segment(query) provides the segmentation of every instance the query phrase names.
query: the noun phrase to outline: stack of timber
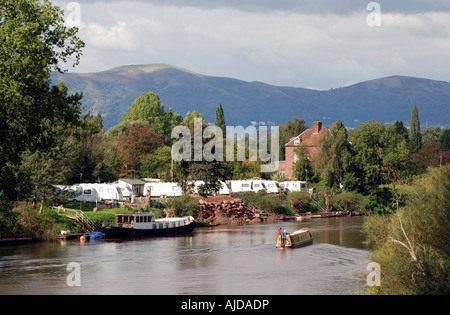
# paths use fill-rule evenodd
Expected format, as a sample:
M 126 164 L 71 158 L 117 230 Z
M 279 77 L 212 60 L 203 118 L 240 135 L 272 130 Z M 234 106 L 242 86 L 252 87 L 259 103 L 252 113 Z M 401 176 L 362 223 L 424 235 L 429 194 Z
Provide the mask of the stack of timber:
M 212 225 L 217 224 L 243 224 L 257 222 L 261 222 L 259 215 L 255 213 L 246 206 L 241 199 L 235 198 L 228 198 L 225 200 L 214 202 L 201 199 L 199 201 L 199 206 L 194 218 L 202 218 Z

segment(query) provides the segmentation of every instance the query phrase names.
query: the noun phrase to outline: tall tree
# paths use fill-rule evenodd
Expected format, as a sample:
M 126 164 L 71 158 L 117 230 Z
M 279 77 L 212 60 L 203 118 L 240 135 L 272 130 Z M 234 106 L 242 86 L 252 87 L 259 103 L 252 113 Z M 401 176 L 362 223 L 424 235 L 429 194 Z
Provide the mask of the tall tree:
M 12 199 L 17 198 L 17 192 L 10 188 L 21 185 L 19 178 L 11 179 L 12 170 L 15 166 L 20 164 L 23 152 L 28 151 L 32 153 L 38 150 L 47 150 L 53 143 L 55 125 L 65 125 L 77 119 L 80 114 L 80 97 L 67 96 L 61 87 L 50 87 L 50 75 L 52 70 L 63 71 L 63 67 L 69 59 L 73 61 L 74 66 L 78 63 L 84 43 L 76 36 L 78 28 L 67 28 L 64 24 L 64 14 L 60 8 L 52 5 L 49 0 L 1 0 L 0 5 L 0 158 L 0 192 Z M 3 184 L 9 182 L 9 187 Z M 16 185 L 10 185 L 15 181 Z
M 323 179 L 328 187 L 334 188 L 338 188 L 342 185 L 346 190 L 356 190 L 357 184 L 352 180 L 358 176 L 355 176 L 357 170 L 354 161 L 354 154 L 348 138 L 347 131 L 341 120 L 335 127 L 331 129 L 329 133 L 322 138 L 320 142 L 321 149 L 319 155 L 314 161 L 314 165 L 317 173 L 322 174 Z
M 410 128 L 410 143 L 411 151 L 412 153 L 416 153 L 420 148 L 422 144 L 422 140 L 421 136 L 420 125 L 418 110 L 416 105 L 414 105 L 409 126 Z
M 161 103 L 158 95 L 152 92 L 148 92 L 141 95 L 133 102 L 128 111 L 121 119 L 121 123 L 125 123 L 127 121 L 135 121 L 140 120 L 148 122 L 151 128 L 157 133 L 164 135 L 164 140 L 166 144 L 171 144 L 171 130 L 177 125 L 181 123 L 181 116 L 172 112 L 170 108 L 166 111 L 165 106 Z
M 440 137 L 439 136 L 439 141 L 441 145 L 443 150 L 450 150 L 450 129 L 445 129 Z
M 224 138 L 226 138 L 226 125 L 225 121 L 224 112 L 221 104 L 220 103 L 216 111 L 215 122 L 215 126 L 219 127 L 222 130 Z

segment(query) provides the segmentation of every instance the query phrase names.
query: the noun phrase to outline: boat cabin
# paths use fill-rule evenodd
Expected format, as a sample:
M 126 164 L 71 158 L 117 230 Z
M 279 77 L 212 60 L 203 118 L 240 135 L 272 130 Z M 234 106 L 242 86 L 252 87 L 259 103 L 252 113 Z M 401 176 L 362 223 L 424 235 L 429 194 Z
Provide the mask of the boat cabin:
M 187 226 L 194 220 L 192 217 L 174 218 L 169 218 L 153 220 L 154 213 L 135 213 L 133 214 L 117 214 L 115 220 L 115 227 L 120 228 L 142 230 L 150 230 L 167 229 L 176 228 L 180 227 Z
M 152 219 L 154 215 L 154 213 L 137 213 L 133 214 L 117 214 L 115 218 L 115 226 L 121 228 L 140 228 L 141 223 L 143 224 L 147 223 L 147 224 L 152 222 Z

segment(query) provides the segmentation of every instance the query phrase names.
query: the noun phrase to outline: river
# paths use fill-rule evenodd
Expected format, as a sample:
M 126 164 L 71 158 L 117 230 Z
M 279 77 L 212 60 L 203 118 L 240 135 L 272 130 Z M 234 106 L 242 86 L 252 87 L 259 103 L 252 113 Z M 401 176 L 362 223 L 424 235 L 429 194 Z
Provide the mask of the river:
M 237 226 L 220 226 L 208 228 L 196 228 L 190 236 L 152 238 L 121 241 L 102 240 L 87 242 L 82 245 L 77 241 L 51 242 L 11 247 L 0 247 L 0 294 L 94 294 L 207 295 L 265 295 L 298 294 L 341 295 L 352 294 L 361 284 L 357 277 L 366 270 L 368 252 L 364 248 L 361 232 L 363 217 L 343 217 L 268 224 Z M 309 227 L 314 237 L 313 245 L 295 249 L 281 250 L 275 248 L 276 232 L 280 226 L 290 232 L 303 227 Z M 76 263 L 74 268 L 68 268 L 72 263 Z

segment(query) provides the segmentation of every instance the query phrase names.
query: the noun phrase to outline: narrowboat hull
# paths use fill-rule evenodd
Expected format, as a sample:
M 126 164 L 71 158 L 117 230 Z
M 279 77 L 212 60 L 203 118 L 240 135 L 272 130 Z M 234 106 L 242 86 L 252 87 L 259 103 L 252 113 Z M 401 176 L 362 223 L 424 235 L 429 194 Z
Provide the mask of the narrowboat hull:
M 137 237 L 160 236 L 166 236 L 171 235 L 186 234 L 192 232 L 194 226 L 194 222 L 189 223 L 191 224 L 175 227 L 171 227 L 159 229 L 142 229 L 122 227 L 110 227 L 106 228 L 105 233 L 105 238 L 132 238 Z

